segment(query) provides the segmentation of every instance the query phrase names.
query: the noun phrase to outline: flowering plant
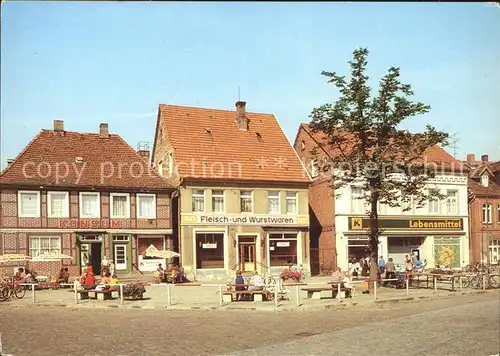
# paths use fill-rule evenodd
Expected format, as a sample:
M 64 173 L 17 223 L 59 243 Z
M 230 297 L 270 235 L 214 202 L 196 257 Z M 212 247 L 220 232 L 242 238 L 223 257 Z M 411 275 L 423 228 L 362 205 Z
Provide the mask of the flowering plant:
M 146 291 L 145 286 L 139 283 L 132 283 L 125 285 L 123 288 L 123 296 L 128 298 L 135 299 L 142 299 L 143 295 Z
M 302 272 L 289 269 L 281 272 L 280 277 L 283 281 L 290 279 L 296 282 L 299 282 L 304 276 Z

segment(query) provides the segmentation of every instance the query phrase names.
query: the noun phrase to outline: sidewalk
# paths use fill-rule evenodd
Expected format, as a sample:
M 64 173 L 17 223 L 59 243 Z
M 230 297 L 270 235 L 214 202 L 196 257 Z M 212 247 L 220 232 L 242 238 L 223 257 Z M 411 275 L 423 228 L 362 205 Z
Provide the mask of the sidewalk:
M 274 301 L 256 302 L 249 301 L 225 303 L 221 306 L 218 285 L 203 284 L 203 286 L 170 286 L 170 306 L 168 300 L 168 293 L 166 284 L 146 286 L 145 299 L 137 301 L 124 300 L 122 305 L 120 299 L 102 301 L 92 300 L 80 300 L 76 303 L 73 291 L 69 289 L 43 290 L 35 292 L 35 304 L 33 300 L 32 292 L 28 291 L 23 299 L 19 300 L 13 299 L 0 303 L 0 307 L 28 307 L 43 306 L 79 308 L 132 308 L 155 309 L 184 310 L 226 310 L 279 311 L 306 311 L 366 306 L 375 306 L 381 303 L 410 302 L 426 299 L 443 298 L 458 295 L 483 292 L 476 290 L 452 291 L 440 289 L 409 289 L 408 295 L 406 289 L 378 288 L 376 301 L 373 291 L 369 294 L 361 294 L 362 290 L 358 288 L 353 298 L 340 300 L 328 298 L 314 300 L 305 298 L 300 286 L 292 286 L 286 287 L 288 300 L 280 300 L 276 309 Z M 315 278 L 315 282 L 309 281 L 309 283 L 326 283 Z M 297 288 L 299 293 L 299 304 L 297 300 Z

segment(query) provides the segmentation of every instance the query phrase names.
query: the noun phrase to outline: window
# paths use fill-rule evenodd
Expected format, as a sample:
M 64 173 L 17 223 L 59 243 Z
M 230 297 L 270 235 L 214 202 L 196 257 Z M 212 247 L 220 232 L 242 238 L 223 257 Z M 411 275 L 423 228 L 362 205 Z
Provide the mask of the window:
M 137 194 L 137 218 L 150 219 L 156 219 L 156 198 L 155 194 Z
M 268 212 L 271 213 L 280 213 L 280 192 L 276 191 L 269 191 L 268 194 Z
M 48 192 L 48 217 L 62 218 L 69 217 L 69 192 Z
M 162 177 L 163 175 L 163 163 L 161 160 L 158 164 L 158 172 Z
M 253 212 L 253 206 L 252 191 L 241 191 L 240 194 L 240 198 L 241 212 L 249 213 Z
M 351 187 L 351 213 L 365 213 L 363 195 L 362 189 L 358 187 Z
M 287 213 L 297 213 L 297 192 L 286 192 L 286 209 Z
M 270 266 L 275 267 L 282 266 L 286 266 L 290 264 L 297 264 L 297 233 L 270 233 L 269 236 L 269 243 L 270 249 L 269 253 L 270 257 Z
M 490 204 L 483 204 L 482 207 L 482 211 L 483 223 L 487 224 L 491 224 L 492 222 L 492 205 Z
M 448 190 L 447 193 L 446 201 L 446 205 L 447 213 L 450 214 L 457 214 L 458 212 L 458 192 L 455 190 Z
M 204 190 L 202 190 L 196 189 L 198 190 L 193 190 L 192 197 L 192 208 L 193 212 L 204 212 L 205 210 L 205 203 Z
M 110 193 L 110 204 L 111 208 L 110 215 L 112 219 L 121 218 L 129 218 L 130 216 L 129 194 L 123 193 Z
M 100 193 L 88 193 L 80 193 L 80 218 L 100 218 Z
M 488 187 L 489 183 L 489 178 L 487 174 L 483 174 L 481 177 L 481 185 L 484 187 Z
M 212 211 L 215 212 L 224 212 L 224 191 L 222 190 L 212 190 Z
M 174 164 L 173 153 L 169 153 L 168 156 L 168 165 L 169 175 L 171 176 L 173 174 L 174 170 Z
M 428 210 L 429 214 L 439 214 L 439 207 L 440 203 L 439 199 L 437 199 L 433 198 L 428 201 Z
M 196 263 L 197 269 L 205 269 L 224 268 L 224 233 L 196 233 Z
M 61 237 L 43 236 L 45 237 L 30 237 L 29 242 L 30 256 L 34 257 L 41 254 L 50 253 L 61 253 Z
M 491 240 L 490 239 L 488 248 L 489 250 L 489 263 L 494 264 L 499 264 L 500 262 L 500 240 Z
M 19 217 L 40 217 L 40 192 L 36 191 L 18 191 L 18 205 Z
M 313 177 L 317 177 L 318 175 L 318 169 L 317 160 L 313 159 L 312 161 L 311 159 L 311 176 Z

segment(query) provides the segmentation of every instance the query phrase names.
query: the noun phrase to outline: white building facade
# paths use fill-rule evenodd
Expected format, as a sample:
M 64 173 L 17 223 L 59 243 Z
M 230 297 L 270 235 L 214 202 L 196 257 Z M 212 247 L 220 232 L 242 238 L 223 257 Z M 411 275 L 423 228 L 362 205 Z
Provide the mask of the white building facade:
M 385 260 L 392 257 L 396 265 L 403 265 L 406 255 L 417 254 L 422 262 L 427 261 L 427 267 L 445 266 L 450 267 L 463 267 L 469 263 L 469 237 L 467 175 L 459 173 L 439 174 L 433 179 L 429 181 L 429 187 L 438 188 L 445 197 L 444 199 L 429 201 L 422 207 L 418 207 L 413 203 L 409 204 L 409 210 L 404 212 L 402 207 L 391 207 L 379 204 L 379 217 L 381 233 L 379 240 L 379 256 L 383 256 Z M 368 253 L 369 216 L 367 214 L 367 207 L 363 200 L 355 198 L 363 193 L 361 189 L 354 184 L 335 191 L 335 233 L 338 266 L 345 270 L 348 266 L 348 259 L 353 258 L 367 257 Z

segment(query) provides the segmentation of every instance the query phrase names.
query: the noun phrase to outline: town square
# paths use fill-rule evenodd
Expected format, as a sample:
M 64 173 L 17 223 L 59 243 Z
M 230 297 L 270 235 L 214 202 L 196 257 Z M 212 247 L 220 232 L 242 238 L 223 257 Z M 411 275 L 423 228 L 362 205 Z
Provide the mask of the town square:
M 2 3 L 2 52 L 0 217 L 0 355 L 255 355 L 350 355 L 368 353 L 391 355 L 500 355 L 500 193 L 499 46 L 492 33 L 500 33 L 500 6 L 495 3 L 401 3 L 117 2 L 30 2 L 6 1 Z

